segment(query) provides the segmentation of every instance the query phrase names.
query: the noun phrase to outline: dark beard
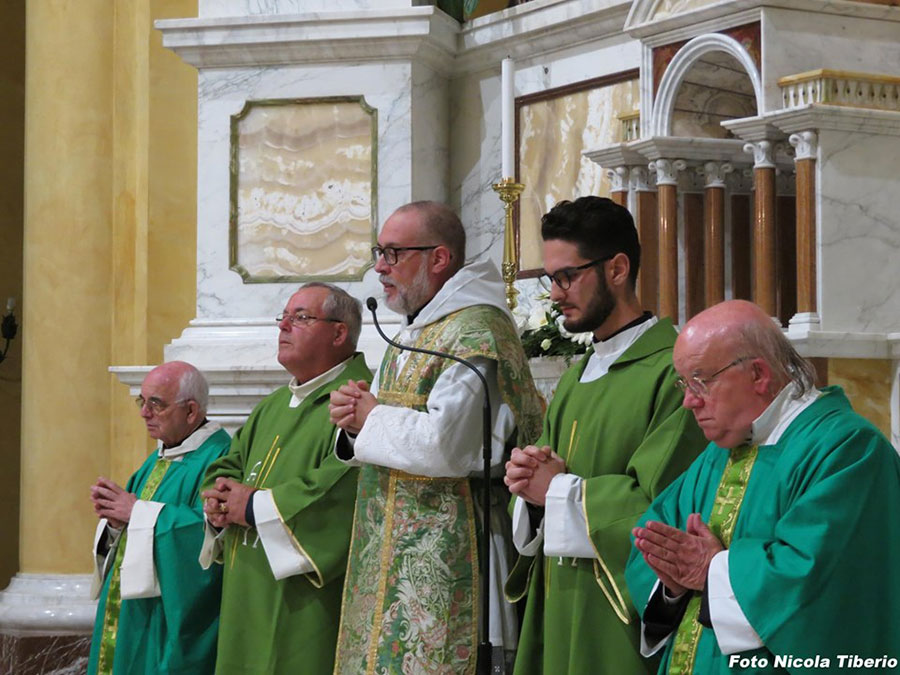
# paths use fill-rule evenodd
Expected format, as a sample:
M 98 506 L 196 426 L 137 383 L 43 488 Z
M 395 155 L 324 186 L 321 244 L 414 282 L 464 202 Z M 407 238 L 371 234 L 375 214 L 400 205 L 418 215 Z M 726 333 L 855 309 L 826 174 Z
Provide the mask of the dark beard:
M 615 299 L 611 293 L 606 281 L 602 276 L 598 275 L 601 284 L 597 293 L 585 310 L 581 319 L 568 319 L 563 322 L 563 327 L 571 333 L 592 332 L 601 326 L 609 317 L 615 308 Z

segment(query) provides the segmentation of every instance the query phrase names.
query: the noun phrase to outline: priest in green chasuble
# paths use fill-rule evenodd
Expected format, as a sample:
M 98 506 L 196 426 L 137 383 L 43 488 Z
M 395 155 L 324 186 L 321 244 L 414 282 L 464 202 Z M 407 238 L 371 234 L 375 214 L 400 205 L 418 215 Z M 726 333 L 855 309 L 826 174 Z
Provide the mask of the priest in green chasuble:
M 207 516 L 206 537 L 200 559 L 204 566 L 221 564 L 224 574 L 216 673 L 272 675 L 302 673 L 328 673 L 332 671 L 358 472 L 332 456 L 336 430 L 328 418 L 329 393 L 348 378 L 368 382 L 372 377 L 362 354 L 354 352 L 361 328 L 360 303 L 336 286 L 309 282 L 292 295 L 278 321 L 278 361 L 294 378 L 261 401 L 235 436 L 230 451 L 208 469 L 204 484 L 204 506 Z
M 188 363 L 173 361 L 154 368 L 145 376 L 137 402 L 150 436 L 160 442 L 157 451 L 151 454 L 123 488 L 104 477 L 91 487 L 91 501 L 100 520 L 95 539 L 95 562 L 94 595 L 100 594 L 87 673 L 91 674 L 168 675 L 212 672 L 215 657 L 221 582 L 220 570 L 202 570 L 195 560 L 203 538 L 203 517 L 199 487 L 207 466 L 229 449 L 230 437 L 219 424 L 206 420 L 208 385 L 203 375 Z
M 590 196 L 558 204 L 542 218 L 543 260 L 552 300 L 560 305 L 568 332 L 594 332 L 593 350 L 563 375 L 544 419 L 543 432 L 536 444 L 514 449 L 504 478 L 513 496 L 513 540 L 520 556 L 507 584 L 510 600 L 526 599 L 521 639 L 515 666 L 515 673 L 607 673 L 621 675 L 652 672 L 656 665 L 641 657 L 639 623 L 623 578 L 630 547 L 629 532 L 652 500 L 692 462 L 705 443 L 690 413 L 681 407 L 670 355 L 677 335 L 669 318 L 659 319 L 643 310 L 634 290 L 640 262 L 640 248 L 632 217 L 626 209 L 605 198 Z
M 674 361 L 686 408 L 692 411 L 710 444 L 692 466 L 655 500 L 634 531 L 634 546 L 626 573 L 628 587 L 642 617 L 642 652 L 662 655 L 659 674 L 788 673 L 866 671 L 897 672 L 900 667 L 900 518 L 900 458 L 881 433 L 852 410 L 840 387 L 814 388 L 814 369 L 800 357 L 772 319 L 753 303 L 731 300 L 706 310 L 689 321 L 675 344 Z
M 477 376 L 464 366 L 447 359 L 389 348 L 386 352 L 371 393 L 365 383 L 350 381 L 332 394 L 332 418 L 343 430 L 335 452 L 347 462 L 362 464 L 335 671 L 349 675 L 368 673 L 475 673 L 479 621 L 479 544 L 483 387 Z M 466 234 L 457 216 L 446 205 L 421 201 L 399 208 L 383 225 L 373 252 L 388 307 L 404 316 L 396 342 L 449 353 L 472 362 L 488 381 L 492 408 L 492 457 L 497 476 L 491 538 L 490 639 L 495 651 L 515 649 L 517 634 L 515 609 L 502 598 L 502 582 L 507 570 L 508 517 L 503 507 L 505 489 L 499 480 L 508 443 L 533 441 L 539 432 L 542 409 L 512 318 L 505 305 L 503 283 L 495 266 L 489 262 L 464 263 Z

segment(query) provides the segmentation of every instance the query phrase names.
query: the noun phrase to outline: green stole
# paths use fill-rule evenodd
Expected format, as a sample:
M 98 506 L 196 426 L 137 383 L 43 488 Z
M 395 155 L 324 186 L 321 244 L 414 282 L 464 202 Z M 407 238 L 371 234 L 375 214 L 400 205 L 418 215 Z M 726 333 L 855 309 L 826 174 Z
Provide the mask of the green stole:
M 122 602 L 120 589 L 121 585 L 120 573 L 127 539 L 127 530 L 122 533 L 118 542 L 113 564 L 105 608 L 103 626 L 99 650 L 97 671 L 98 675 L 111 675 L 113 671 L 113 665 L 119 616 Z M 160 458 L 156 462 L 139 496 L 140 500 L 148 501 L 153 497 L 168 469 L 171 464 L 171 460 Z
M 718 487 L 709 521 L 708 527 L 727 549 L 730 545 L 739 513 L 758 451 L 758 446 L 742 445 L 730 451 L 728 460 Z M 672 650 L 668 674 L 673 675 L 689 675 L 693 673 L 696 653 L 703 627 L 699 622 L 699 615 L 701 600 L 700 594 L 694 593 L 690 600 L 677 630 Z

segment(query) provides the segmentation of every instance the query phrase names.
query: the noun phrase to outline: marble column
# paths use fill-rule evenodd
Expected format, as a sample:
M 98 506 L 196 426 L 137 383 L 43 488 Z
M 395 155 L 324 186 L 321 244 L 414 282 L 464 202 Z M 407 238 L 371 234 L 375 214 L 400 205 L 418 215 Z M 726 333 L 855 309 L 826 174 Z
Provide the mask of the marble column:
M 710 162 L 705 163 L 700 170 L 705 179 L 704 210 L 704 289 L 705 303 L 708 307 L 723 301 L 725 296 L 725 176 L 733 171 L 733 167 L 730 163 Z
M 797 312 L 790 322 L 791 329 L 803 327 L 816 328 L 819 324 L 817 305 L 816 264 L 816 183 L 815 177 L 818 137 L 815 131 L 806 131 L 790 135 L 788 140 L 795 149 L 796 183 L 796 263 L 797 285 Z
M 0 631 L 3 659 L 0 672 L 47 672 L 57 665 L 77 665 L 84 656 L 86 638 L 66 637 L 88 632 L 93 622 L 93 604 L 87 599 L 86 584 L 90 565 L 89 548 L 96 520 L 87 498 L 88 487 L 107 467 L 110 426 L 110 329 L 114 299 L 109 262 L 112 252 L 113 123 L 114 19 L 106 0 L 85 0 L 76 4 L 28 3 L 26 19 L 26 81 L 24 258 L 23 349 L 20 570 L 0 599 Z
M 607 170 L 606 174 L 610 182 L 610 198 L 617 204 L 626 208 L 628 207 L 629 173 L 628 167 L 618 167 Z
M 652 311 L 655 315 L 659 313 L 659 244 L 656 188 L 651 184 L 648 169 L 644 166 L 635 166 L 630 168 L 629 183 L 631 192 L 634 197 L 634 217 L 641 247 L 641 265 L 637 281 L 637 294 L 644 309 Z
M 776 296 L 776 259 L 775 236 L 776 200 L 774 155 L 775 147 L 771 141 L 763 140 L 746 144 L 743 150 L 754 155 L 754 218 L 753 241 L 754 260 L 753 281 L 753 300 L 771 316 L 777 315 Z
M 676 325 L 679 321 L 678 263 L 677 196 L 677 180 L 678 172 L 686 168 L 686 164 L 683 160 L 657 159 L 649 163 L 650 170 L 656 173 L 658 204 L 659 266 L 659 315 L 665 317 L 670 317 Z

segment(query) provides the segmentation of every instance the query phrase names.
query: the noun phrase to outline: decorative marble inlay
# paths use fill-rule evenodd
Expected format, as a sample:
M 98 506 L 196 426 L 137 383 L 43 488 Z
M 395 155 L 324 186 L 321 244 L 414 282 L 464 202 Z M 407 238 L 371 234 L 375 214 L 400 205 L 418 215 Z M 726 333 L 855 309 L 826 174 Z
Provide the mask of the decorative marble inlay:
M 785 108 L 798 108 L 814 103 L 895 111 L 900 111 L 900 77 L 822 69 L 816 70 L 780 78 L 778 84 L 782 91 L 783 104 Z
M 375 235 L 376 153 L 377 113 L 360 97 L 333 97 L 314 99 L 248 101 L 240 113 L 232 117 L 230 268 L 240 273 L 245 282 L 279 282 L 315 279 L 358 280 L 371 264 L 370 251 Z
M 609 195 L 610 183 L 605 170 L 582 154 L 584 150 L 605 146 L 617 142 L 620 132 L 619 114 L 632 112 L 639 105 L 639 80 L 633 79 L 523 104 L 519 109 L 519 181 L 527 186 L 520 199 L 520 233 L 519 237 L 520 269 L 530 270 L 542 268 L 540 229 L 540 217 L 560 201 L 586 195 Z
M 0 672 L 18 675 L 80 675 L 86 672 L 91 641 L 91 636 L 52 635 L 40 636 L 24 636 L 0 634 Z

